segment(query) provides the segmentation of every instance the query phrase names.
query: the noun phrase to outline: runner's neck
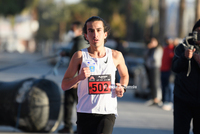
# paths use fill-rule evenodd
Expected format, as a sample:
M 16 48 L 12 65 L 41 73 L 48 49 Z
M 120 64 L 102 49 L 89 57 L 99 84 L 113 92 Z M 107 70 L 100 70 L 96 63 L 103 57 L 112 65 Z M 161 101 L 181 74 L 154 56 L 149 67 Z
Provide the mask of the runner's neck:
M 99 48 L 95 49 L 94 49 L 90 47 L 89 46 L 88 51 L 89 55 L 94 58 L 101 58 L 106 56 L 106 48 L 104 47 Z

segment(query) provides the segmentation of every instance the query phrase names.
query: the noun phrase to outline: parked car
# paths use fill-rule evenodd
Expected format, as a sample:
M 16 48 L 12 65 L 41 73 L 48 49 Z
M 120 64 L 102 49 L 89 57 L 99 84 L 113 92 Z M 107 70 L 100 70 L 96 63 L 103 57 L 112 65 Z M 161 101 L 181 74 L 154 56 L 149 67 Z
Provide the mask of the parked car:
M 144 65 L 144 59 L 143 57 L 146 50 L 146 47 L 144 43 L 136 42 L 126 42 L 127 44 L 125 48 L 126 50 L 126 55 L 124 55 L 125 61 L 128 69 L 129 75 L 129 90 L 133 90 L 133 96 L 135 97 L 148 98 L 150 94 L 150 90 L 148 88 L 148 81 L 146 71 Z M 116 42 L 113 40 L 108 40 L 106 44 L 104 45 L 113 49 L 117 48 L 116 47 Z M 116 76 L 119 77 L 119 75 Z M 121 78 L 116 78 L 119 79 Z

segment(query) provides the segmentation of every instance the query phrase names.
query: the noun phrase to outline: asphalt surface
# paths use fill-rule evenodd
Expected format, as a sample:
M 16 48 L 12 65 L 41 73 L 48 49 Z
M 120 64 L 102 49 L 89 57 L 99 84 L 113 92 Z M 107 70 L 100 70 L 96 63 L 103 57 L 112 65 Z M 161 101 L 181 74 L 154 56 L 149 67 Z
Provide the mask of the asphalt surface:
M 160 107 L 154 106 L 149 106 L 145 105 L 147 100 L 140 98 L 136 98 L 133 96 L 134 90 L 132 89 L 128 89 L 123 98 L 118 98 L 118 112 L 119 116 L 117 116 L 113 132 L 113 134 L 173 134 L 173 111 L 163 111 Z M 65 64 L 58 68 L 57 75 L 54 75 L 52 70 L 54 66 L 50 64 L 50 59 L 43 60 L 39 61 L 37 60 L 45 57 L 40 54 L 36 53 L 33 54 L 29 53 L 18 54 L 20 53 L 14 52 L 15 53 L 0 52 L 0 81 L 5 81 L 5 82 L 18 80 L 23 79 L 30 77 L 39 78 L 44 75 L 46 75 L 46 78 L 51 80 L 57 83 L 60 87 L 61 83 L 64 73 L 68 66 Z M 26 133 L 11 126 L 6 126 L 2 125 L 0 128 L 0 132 L 19 133 Z M 72 121 L 74 124 L 74 128 L 75 130 L 76 114 L 74 106 L 73 117 Z M 63 121 L 58 128 L 54 133 L 57 133 L 58 130 L 63 128 Z M 49 72 L 48 76 L 46 74 Z

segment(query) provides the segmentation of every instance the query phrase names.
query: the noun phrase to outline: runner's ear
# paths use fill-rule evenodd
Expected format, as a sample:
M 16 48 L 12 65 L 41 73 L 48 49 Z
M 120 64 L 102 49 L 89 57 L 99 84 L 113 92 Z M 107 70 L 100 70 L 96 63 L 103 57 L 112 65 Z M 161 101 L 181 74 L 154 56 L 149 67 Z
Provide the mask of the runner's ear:
M 85 39 L 88 40 L 87 38 L 87 34 L 84 34 Z
M 104 39 L 108 38 L 107 37 L 107 32 L 105 32 L 104 35 Z

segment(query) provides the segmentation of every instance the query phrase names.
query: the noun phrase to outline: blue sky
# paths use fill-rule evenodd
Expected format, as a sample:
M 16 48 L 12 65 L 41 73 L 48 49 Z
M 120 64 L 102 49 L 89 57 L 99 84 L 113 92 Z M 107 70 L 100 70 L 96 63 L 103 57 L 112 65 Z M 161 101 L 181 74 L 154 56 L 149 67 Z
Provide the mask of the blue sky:
M 181 0 L 166 0 L 167 3 L 177 3 Z M 194 2 L 196 0 L 186 0 L 186 2 Z

